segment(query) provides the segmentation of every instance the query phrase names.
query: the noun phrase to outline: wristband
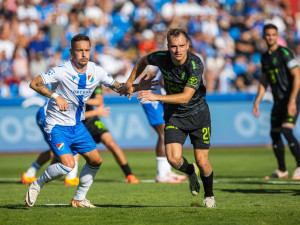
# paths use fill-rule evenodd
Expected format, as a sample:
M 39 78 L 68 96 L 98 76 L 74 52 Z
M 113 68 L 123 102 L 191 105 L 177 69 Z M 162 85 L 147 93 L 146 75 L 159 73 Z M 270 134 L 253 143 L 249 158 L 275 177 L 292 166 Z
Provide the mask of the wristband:
M 53 92 L 51 96 L 51 99 L 55 100 L 59 95 L 57 93 Z

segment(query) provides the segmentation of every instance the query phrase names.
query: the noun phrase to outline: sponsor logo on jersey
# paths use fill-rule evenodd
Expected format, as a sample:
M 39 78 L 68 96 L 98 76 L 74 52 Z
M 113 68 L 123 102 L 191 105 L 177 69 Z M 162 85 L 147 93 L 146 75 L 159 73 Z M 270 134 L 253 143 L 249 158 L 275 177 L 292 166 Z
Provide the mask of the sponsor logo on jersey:
M 83 89 L 75 89 L 77 90 L 73 90 L 73 93 L 76 95 L 81 95 L 93 93 L 92 92 L 91 90 Z
M 91 75 L 87 75 L 87 78 L 90 83 L 94 82 L 94 75 L 90 74 Z
M 59 151 L 63 151 L 65 146 L 64 143 L 60 143 L 56 144 L 56 145 Z
M 54 74 L 55 73 L 53 69 L 52 69 L 46 73 L 48 74 L 46 75 L 50 75 L 49 76 Z
M 188 85 L 192 86 L 196 86 L 198 82 L 198 79 L 195 77 L 190 77 L 187 83 Z

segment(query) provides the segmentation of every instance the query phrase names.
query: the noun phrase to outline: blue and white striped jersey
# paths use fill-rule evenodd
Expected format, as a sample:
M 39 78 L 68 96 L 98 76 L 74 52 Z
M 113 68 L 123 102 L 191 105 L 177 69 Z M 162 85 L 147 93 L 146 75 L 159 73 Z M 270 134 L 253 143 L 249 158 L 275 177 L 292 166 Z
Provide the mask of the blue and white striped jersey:
M 58 124 L 64 126 L 73 126 L 77 123 L 85 118 L 85 105 L 99 82 L 106 86 L 111 86 L 115 80 L 105 71 L 99 66 L 92 62 L 88 62 L 86 72 L 83 74 L 78 73 L 74 67 L 71 61 L 66 61 L 62 66 L 58 66 L 53 68 L 49 71 L 41 75 L 46 85 L 51 85 L 51 90 L 55 92 L 65 99 L 68 103 L 69 109 L 65 111 L 60 111 L 54 100 L 50 99 L 47 109 L 47 113 L 45 123 L 45 132 L 50 133 L 54 125 Z

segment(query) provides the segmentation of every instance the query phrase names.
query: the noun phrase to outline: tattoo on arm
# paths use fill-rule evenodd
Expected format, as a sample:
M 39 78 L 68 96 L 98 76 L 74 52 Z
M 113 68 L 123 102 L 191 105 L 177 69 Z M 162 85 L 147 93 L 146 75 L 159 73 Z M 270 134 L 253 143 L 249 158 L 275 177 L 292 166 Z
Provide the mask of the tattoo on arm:
M 46 97 L 51 97 L 51 96 L 53 92 L 54 91 L 49 90 L 43 82 L 39 81 L 35 83 L 36 88 L 35 90 L 40 94 Z
M 117 92 L 120 87 L 122 87 L 123 84 L 120 83 L 116 81 L 114 81 L 114 82 L 109 88 L 116 92 Z

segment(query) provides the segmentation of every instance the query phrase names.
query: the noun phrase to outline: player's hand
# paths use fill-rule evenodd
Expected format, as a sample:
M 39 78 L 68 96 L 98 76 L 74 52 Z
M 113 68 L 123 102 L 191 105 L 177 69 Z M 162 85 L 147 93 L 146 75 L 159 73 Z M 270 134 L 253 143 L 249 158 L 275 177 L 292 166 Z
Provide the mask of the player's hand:
M 119 88 L 117 92 L 121 95 L 120 96 L 124 95 L 127 96 L 128 94 L 128 98 L 130 101 L 133 91 L 134 91 L 133 88 L 132 84 L 126 83 L 124 84 Z
M 60 111 L 65 111 L 69 109 L 69 106 L 66 100 L 60 96 L 58 96 L 55 100 L 55 101 L 58 106 Z
M 138 93 L 137 99 L 143 99 L 140 101 L 141 103 L 144 102 L 148 100 L 151 101 L 156 101 L 158 100 L 157 95 L 154 94 L 148 91 L 143 90 L 143 91 L 138 92 Z
M 296 115 L 297 111 L 296 102 L 294 101 L 290 101 L 288 104 L 287 108 L 288 112 L 288 115 L 292 117 L 294 117 Z
M 259 105 L 258 104 L 254 104 L 253 109 L 253 113 L 255 117 L 260 117 L 259 112 Z
M 94 109 L 96 113 L 97 116 L 104 117 L 104 118 L 109 116 L 111 112 L 110 111 L 110 107 L 104 107 L 104 105 L 100 105 L 102 106 L 99 106 L 95 109 Z
M 152 80 L 156 77 L 154 76 L 153 76 L 146 80 L 147 74 L 146 75 L 142 77 L 139 83 L 139 88 L 138 86 L 139 91 L 144 90 L 157 90 L 151 86 L 155 86 L 159 84 L 158 80 Z

